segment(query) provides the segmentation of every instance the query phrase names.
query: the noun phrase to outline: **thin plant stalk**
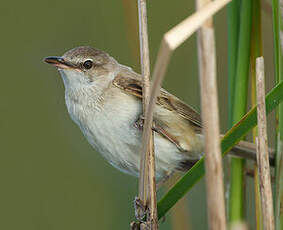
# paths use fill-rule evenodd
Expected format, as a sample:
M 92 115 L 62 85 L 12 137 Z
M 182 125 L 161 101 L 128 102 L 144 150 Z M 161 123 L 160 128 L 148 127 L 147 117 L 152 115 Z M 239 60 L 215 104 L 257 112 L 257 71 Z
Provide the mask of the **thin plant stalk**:
M 258 106 L 257 107 L 258 129 L 257 150 L 257 159 L 259 174 L 260 183 L 261 201 L 264 229 L 269 230 L 274 230 L 274 221 L 273 206 L 272 191 L 270 174 L 270 170 L 268 152 L 267 128 L 266 113 L 265 99 L 264 68 L 264 61 L 263 57 L 256 58 L 256 70 L 257 102 Z
M 218 99 L 216 76 L 216 58 L 215 43 L 213 23 L 212 18 L 209 18 L 202 26 L 199 32 L 198 37 L 199 70 L 201 91 L 201 102 L 203 126 L 203 130 L 205 138 L 205 158 L 206 180 L 208 215 L 209 228 L 213 230 L 226 230 L 225 200 L 224 195 L 223 168 L 222 167 L 222 160 L 220 148 L 220 135 L 219 122 Z M 212 0 L 197 0 L 197 8 L 200 9 Z
M 150 96 L 150 70 L 149 51 L 148 42 L 147 21 L 146 4 L 146 0 L 138 0 L 139 18 L 139 29 L 140 41 L 141 65 L 143 80 L 143 112 L 145 116 L 145 123 L 142 138 L 142 150 L 140 166 L 139 198 L 142 203 L 143 207 L 148 208 L 147 214 L 148 212 L 147 221 L 149 229 L 156 230 L 158 229 L 158 225 L 156 199 L 155 169 L 154 142 L 151 127 L 152 127 L 153 113 L 148 113 L 149 104 Z
M 233 123 L 235 123 L 241 119 L 245 115 L 247 104 L 247 90 L 249 73 L 250 51 L 250 46 L 252 10 L 252 0 L 246 0 L 242 2 L 241 7 L 240 24 L 239 39 L 236 71 L 235 92 L 233 107 Z M 229 219 L 231 223 L 243 220 L 244 214 L 244 170 L 245 160 L 237 158 L 233 158 L 231 161 L 231 170 L 229 198 Z
M 232 0 L 227 6 L 227 22 L 228 28 L 227 26 L 228 34 L 228 95 L 229 93 L 228 100 L 228 125 L 230 129 L 233 125 L 232 115 L 233 115 L 234 92 L 236 67 L 237 65 L 237 55 L 238 45 L 239 23 L 240 19 L 239 12 L 240 0 Z

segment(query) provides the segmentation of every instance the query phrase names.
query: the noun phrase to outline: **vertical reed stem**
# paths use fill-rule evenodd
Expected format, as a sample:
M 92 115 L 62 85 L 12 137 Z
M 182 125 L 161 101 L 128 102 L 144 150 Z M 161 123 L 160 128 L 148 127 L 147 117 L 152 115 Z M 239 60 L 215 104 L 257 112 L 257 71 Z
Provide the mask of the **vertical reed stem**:
M 207 195 L 209 228 L 213 230 L 226 230 L 226 223 L 224 189 L 223 177 L 222 160 L 220 148 L 220 136 L 219 123 L 218 98 L 216 78 L 216 63 L 215 42 L 212 18 L 210 18 L 204 23 L 199 32 L 198 41 L 199 66 L 201 93 L 201 100 L 202 116 L 205 140 L 205 155 L 206 183 Z M 200 9 L 212 0 L 197 0 L 197 8 Z
M 244 0 L 241 4 L 240 26 L 239 37 L 236 72 L 235 91 L 234 101 L 233 108 L 233 123 L 238 122 L 246 112 L 247 100 L 247 91 L 249 72 L 250 45 L 251 27 L 252 0 Z M 231 181 L 229 203 L 229 218 L 231 223 L 243 220 L 244 214 L 244 170 L 245 160 L 237 158 L 233 158 L 231 161 Z
M 143 111 L 145 118 L 145 123 L 142 138 L 142 150 L 140 166 L 139 198 L 142 203 L 142 205 L 148 209 L 147 222 L 147 228 L 154 230 L 158 229 L 157 209 L 156 202 L 156 195 L 155 172 L 154 143 L 153 138 L 151 126 L 152 126 L 153 113 L 149 114 L 148 110 L 150 98 L 150 68 L 149 53 L 148 40 L 147 23 L 146 0 L 138 0 L 139 18 L 139 27 L 141 58 L 141 65 L 143 80 Z
M 233 125 L 233 108 L 234 98 L 235 78 L 236 74 L 237 58 L 238 46 L 239 28 L 239 24 L 240 18 L 239 14 L 240 0 L 233 0 L 227 5 L 227 9 L 228 39 L 228 95 L 229 93 L 228 102 L 228 128 L 231 128 Z
M 267 130 L 265 96 L 264 71 L 264 61 L 263 57 L 256 58 L 256 75 L 257 85 L 256 83 L 257 89 L 257 101 L 258 105 L 257 107 L 258 129 L 257 154 L 257 160 L 259 173 L 260 185 L 261 199 L 261 203 L 263 218 L 264 230 L 274 230 L 274 222 L 273 209 L 272 192 L 270 174 L 269 160 L 268 151 Z

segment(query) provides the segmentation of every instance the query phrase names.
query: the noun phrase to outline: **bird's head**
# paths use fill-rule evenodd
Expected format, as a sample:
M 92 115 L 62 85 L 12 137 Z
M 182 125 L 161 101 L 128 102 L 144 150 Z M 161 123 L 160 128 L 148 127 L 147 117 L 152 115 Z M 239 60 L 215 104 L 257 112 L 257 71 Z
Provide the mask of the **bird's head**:
M 111 81 L 115 73 L 119 66 L 115 59 L 110 56 L 106 53 L 102 51 L 95 49 L 91 47 L 84 46 L 72 49 L 68 51 L 62 56 L 54 56 L 46 57 L 44 60 L 46 63 L 51 64 L 57 67 L 64 81 L 65 87 L 74 86 L 85 86 L 93 84 L 97 81 L 103 80 L 107 82 L 107 81 Z

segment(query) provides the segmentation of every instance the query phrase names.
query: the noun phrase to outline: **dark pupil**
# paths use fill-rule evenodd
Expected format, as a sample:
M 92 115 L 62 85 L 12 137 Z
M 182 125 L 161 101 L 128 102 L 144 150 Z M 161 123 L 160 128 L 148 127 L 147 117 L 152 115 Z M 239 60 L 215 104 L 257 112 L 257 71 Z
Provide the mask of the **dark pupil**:
M 93 63 L 92 61 L 88 60 L 83 63 L 84 68 L 89 69 L 92 67 Z

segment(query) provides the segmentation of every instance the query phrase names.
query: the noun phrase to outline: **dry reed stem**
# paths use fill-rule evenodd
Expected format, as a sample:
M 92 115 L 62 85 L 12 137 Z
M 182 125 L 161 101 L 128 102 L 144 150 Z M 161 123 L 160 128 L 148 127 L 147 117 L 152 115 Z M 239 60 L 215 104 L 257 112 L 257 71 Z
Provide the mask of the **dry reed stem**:
M 148 225 L 149 229 L 155 230 L 158 229 L 158 220 L 157 216 L 156 195 L 155 170 L 154 145 L 152 131 L 151 129 L 152 125 L 153 113 L 147 113 L 150 99 L 150 70 L 149 51 L 148 42 L 147 21 L 146 4 L 146 0 L 138 0 L 139 18 L 139 29 L 140 43 L 141 65 L 143 80 L 143 112 L 145 116 L 145 129 L 143 130 L 142 141 L 142 150 L 140 166 L 139 196 L 142 203 L 145 207 L 149 208 L 148 212 L 147 221 L 149 221 Z
M 200 30 L 198 36 L 199 71 L 201 91 L 201 104 L 203 127 L 203 131 L 205 138 L 205 161 L 207 200 L 209 229 L 216 230 L 225 230 L 226 228 L 225 201 L 223 175 L 222 160 L 220 144 L 219 114 L 218 107 L 218 99 L 216 73 L 216 59 L 215 42 L 212 18 L 209 18 L 203 25 Z M 201 9 L 212 0 L 197 0 L 197 8 Z
M 257 147 L 257 159 L 259 174 L 260 183 L 261 201 L 264 229 L 269 230 L 274 230 L 274 220 L 273 207 L 272 194 L 270 173 L 267 138 L 266 113 L 265 96 L 264 73 L 264 61 L 263 57 L 256 58 L 256 71 L 257 101 L 258 105 L 257 109 L 258 129 L 258 138 L 256 139 Z
M 148 42 L 147 38 L 144 34 L 144 30 L 146 30 L 143 25 L 142 20 L 145 18 L 146 21 L 146 15 L 144 15 L 143 6 L 142 8 L 143 2 L 144 1 L 140 0 L 138 1 L 139 21 L 139 28 L 140 48 L 140 52 L 141 68 L 143 79 L 143 109 L 144 117 L 146 114 L 147 107 L 147 103 L 149 100 L 149 89 L 150 85 L 149 78 L 150 72 L 149 63 L 149 59 Z M 139 196 L 145 207 L 147 198 L 146 196 L 147 192 L 147 186 L 144 186 L 144 184 L 147 184 L 148 177 L 147 172 L 148 172 L 147 165 L 145 164 L 147 156 L 147 154 L 143 149 L 141 157 L 140 168 L 140 175 L 139 192 Z M 143 143 L 143 148 L 147 144 Z M 144 142 L 144 137 L 143 140 Z

